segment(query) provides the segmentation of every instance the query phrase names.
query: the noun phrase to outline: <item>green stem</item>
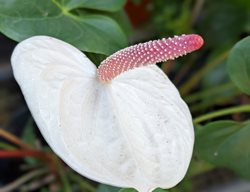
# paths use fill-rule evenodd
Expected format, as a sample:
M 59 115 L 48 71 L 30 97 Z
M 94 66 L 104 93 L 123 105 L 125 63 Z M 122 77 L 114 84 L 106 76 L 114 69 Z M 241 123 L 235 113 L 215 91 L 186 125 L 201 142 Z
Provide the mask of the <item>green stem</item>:
M 83 178 L 76 174 L 72 172 L 70 172 L 69 175 L 70 178 L 75 182 L 79 184 L 82 190 L 83 191 L 96 192 L 96 191 L 95 187 L 94 187 L 84 180 Z
M 9 144 L 2 142 L 0 142 L 0 149 L 9 150 L 16 150 L 17 148 Z
M 16 136 L 9 132 L 4 129 L 0 128 L 0 137 L 1 137 L 19 146 L 24 149 L 32 149 L 32 147 L 25 143 Z
M 235 113 L 244 112 L 250 112 L 250 105 L 244 105 L 242 106 L 238 106 L 225 109 L 224 109 L 210 113 L 200 116 L 196 118 L 195 118 L 193 122 L 196 124 L 197 124 L 203 121 L 211 119 L 217 117 L 226 115 Z
M 180 87 L 180 91 L 181 95 L 185 95 L 198 83 L 199 83 L 202 78 L 206 74 L 212 69 L 220 63 L 225 59 L 226 59 L 227 55 L 228 55 L 229 51 L 225 51 L 213 60 L 207 64 L 201 69 L 198 72 L 194 73 L 196 74 Z

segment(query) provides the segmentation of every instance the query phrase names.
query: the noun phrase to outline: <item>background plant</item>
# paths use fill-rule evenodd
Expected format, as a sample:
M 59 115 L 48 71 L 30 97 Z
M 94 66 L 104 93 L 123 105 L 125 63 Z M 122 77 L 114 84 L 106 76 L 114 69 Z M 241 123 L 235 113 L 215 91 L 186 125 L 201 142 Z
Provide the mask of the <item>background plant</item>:
M 108 0 L 104 1 L 96 0 L 89 1 L 83 0 L 21 0 L 0 0 L 0 32 L 11 39 L 19 41 L 34 35 L 50 35 L 71 43 L 87 54 L 96 65 L 108 55 L 134 42 L 186 33 L 197 33 L 204 37 L 206 45 L 201 51 L 177 60 L 160 64 L 159 65 L 170 77 L 178 87 L 183 97 L 190 107 L 193 117 L 196 134 L 196 141 L 193 160 L 186 178 L 176 187 L 168 191 L 194 191 L 197 186 L 194 178 L 212 170 L 222 167 L 232 171 L 240 177 L 250 181 L 250 124 L 249 120 L 250 104 L 250 39 L 249 35 L 250 29 L 250 2 L 246 0 L 174 0 L 134 1 L 134 6 L 145 5 L 144 13 L 138 7 L 138 15 L 145 14 L 144 21 L 132 29 L 129 21 L 135 21 L 133 17 L 128 18 L 124 10 L 126 0 Z M 80 176 L 65 165 L 57 158 L 42 139 L 30 116 L 22 120 L 25 125 L 20 137 L 14 136 L 9 128 L 9 124 L 19 125 L 15 118 L 7 122 L 0 131 L 0 136 L 5 139 L 0 141 L 0 158 L 22 158 L 23 162 L 18 162 L 18 168 L 23 170 L 15 181 L 11 181 L 0 189 L 7 192 L 17 188 L 23 191 L 30 191 L 34 190 L 45 191 L 88 191 L 95 192 L 116 191 L 120 189 L 92 182 Z M 23 103 L 19 93 L 12 95 L 2 87 L 0 93 L 3 100 L 1 107 L 7 105 L 6 100 L 19 103 Z M 135 38 L 142 33 L 145 33 L 144 39 Z M 133 189 L 121 189 L 122 191 L 133 191 Z M 128 14 L 129 9 L 128 2 L 126 8 Z

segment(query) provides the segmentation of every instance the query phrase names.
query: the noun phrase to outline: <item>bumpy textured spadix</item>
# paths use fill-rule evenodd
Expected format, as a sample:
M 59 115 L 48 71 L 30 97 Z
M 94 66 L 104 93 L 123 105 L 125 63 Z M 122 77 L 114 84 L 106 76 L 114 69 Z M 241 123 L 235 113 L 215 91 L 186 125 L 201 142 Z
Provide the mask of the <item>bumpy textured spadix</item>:
M 191 116 L 188 108 L 179 95 L 178 91 L 165 74 L 156 65 L 147 65 L 164 60 L 171 59 L 197 49 L 202 45 L 202 39 L 196 35 L 187 35 L 167 40 L 161 40 L 124 49 L 103 61 L 98 70 L 92 62 L 81 52 L 69 44 L 51 37 L 41 36 L 32 37 L 20 43 L 15 49 L 11 60 L 15 77 L 21 88 L 30 110 L 40 130 L 50 146 L 68 165 L 81 174 L 93 180 L 112 185 L 123 187 L 132 187 L 144 192 L 152 190 L 157 187 L 170 188 L 176 185 L 185 175 L 191 158 L 194 140 L 194 134 Z
M 106 82 L 110 81 L 112 79 L 123 72 L 133 68 L 151 64 L 155 64 L 155 63 L 174 59 L 178 57 L 199 49 L 203 44 L 203 39 L 199 35 L 195 35 L 191 34 L 193 35 L 188 35 L 176 36 L 173 38 L 151 41 L 145 43 L 141 43 L 127 48 L 119 51 L 112 55 L 102 62 L 98 69 L 98 75 L 100 80 Z

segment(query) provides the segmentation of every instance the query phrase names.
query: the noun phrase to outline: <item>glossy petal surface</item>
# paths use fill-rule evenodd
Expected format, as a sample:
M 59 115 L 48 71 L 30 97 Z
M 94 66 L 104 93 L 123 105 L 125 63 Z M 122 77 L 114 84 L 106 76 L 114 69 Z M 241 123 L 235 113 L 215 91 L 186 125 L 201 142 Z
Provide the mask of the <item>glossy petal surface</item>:
M 37 125 L 50 146 L 68 165 L 78 172 L 87 177 L 100 182 L 122 187 L 133 187 L 141 191 L 149 191 L 157 187 L 170 188 L 177 184 L 185 175 L 192 155 L 194 136 L 191 116 L 188 108 L 179 95 L 178 91 L 165 74 L 156 65 L 145 66 L 128 71 L 118 76 L 112 81 L 106 84 L 99 82 L 96 76 L 96 67 L 85 55 L 70 45 L 54 38 L 43 36 L 37 36 L 26 40 L 19 44 L 12 55 L 12 64 L 15 77 L 20 86 Z

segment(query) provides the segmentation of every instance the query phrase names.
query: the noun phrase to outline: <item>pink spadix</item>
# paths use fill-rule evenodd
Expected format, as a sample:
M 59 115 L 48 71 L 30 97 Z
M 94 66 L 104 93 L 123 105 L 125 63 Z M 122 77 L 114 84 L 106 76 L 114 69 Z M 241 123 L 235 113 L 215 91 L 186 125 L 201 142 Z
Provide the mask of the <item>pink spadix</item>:
M 200 48 L 203 44 L 203 40 L 200 36 L 195 34 L 188 35 L 176 36 L 172 38 L 150 41 L 145 43 L 141 43 L 121 50 L 117 52 L 110 56 L 101 63 L 97 70 L 98 77 L 100 81 L 105 82 L 111 81 L 114 78 L 120 74 L 128 70 L 138 67 L 156 63 L 159 62 L 170 60 L 194 51 Z

